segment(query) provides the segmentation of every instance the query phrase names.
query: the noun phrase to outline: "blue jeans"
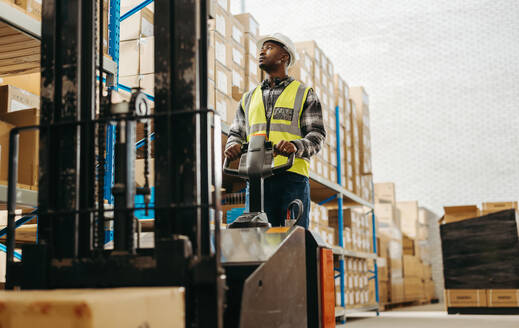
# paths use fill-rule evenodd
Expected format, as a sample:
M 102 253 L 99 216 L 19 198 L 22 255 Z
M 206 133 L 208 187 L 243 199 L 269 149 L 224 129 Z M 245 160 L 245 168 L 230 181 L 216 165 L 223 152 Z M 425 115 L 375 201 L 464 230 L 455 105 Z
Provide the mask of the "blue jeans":
M 303 176 L 292 172 L 286 172 L 269 178 L 264 181 L 264 208 L 268 218 L 272 226 L 284 226 L 287 215 L 287 210 L 289 203 L 296 199 L 300 199 L 303 203 L 303 214 L 298 224 L 307 230 L 309 222 L 310 202 L 310 187 L 308 177 Z M 245 211 L 249 212 L 249 186 L 247 182 Z M 297 214 L 296 210 L 292 210 L 292 218 L 295 218 Z

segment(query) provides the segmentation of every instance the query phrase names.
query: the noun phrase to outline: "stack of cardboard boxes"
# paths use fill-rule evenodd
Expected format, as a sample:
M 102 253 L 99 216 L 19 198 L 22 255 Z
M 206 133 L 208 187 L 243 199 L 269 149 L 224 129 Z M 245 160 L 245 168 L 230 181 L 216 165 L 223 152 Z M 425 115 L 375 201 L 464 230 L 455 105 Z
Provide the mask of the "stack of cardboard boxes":
M 295 68 L 288 73 L 295 71 L 299 74 L 294 74 L 295 79 L 299 76 L 306 76 L 307 69 L 310 76 L 308 86 L 312 87 L 316 95 L 321 102 L 324 126 L 327 131 L 327 137 L 325 142 L 322 146 L 321 151 L 315 156 L 311 160 L 310 170 L 318 175 L 323 177 L 327 180 L 337 183 L 336 168 L 332 164 L 331 158 L 336 164 L 336 150 L 333 146 L 335 137 L 335 127 L 331 130 L 332 120 L 331 102 L 333 102 L 333 77 L 328 73 L 333 72 L 333 67 L 315 41 L 296 42 L 296 46 L 303 59 L 298 61 Z
M 18 8 L 22 10 L 29 15 L 39 21 L 41 21 L 42 13 L 42 0 L 1 0 L 1 2 L 5 2 L 10 3 L 14 5 Z
M 257 65 L 255 60 L 256 46 L 256 40 L 258 32 L 258 25 L 250 14 L 245 14 L 234 16 L 230 13 L 230 2 L 226 0 L 220 0 L 212 2 L 213 18 L 209 22 L 209 52 L 208 57 L 209 97 L 208 101 L 209 107 L 214 106 L 224 122 L 231 123 L 243 93 L 252 84 L 256 84 L 258 80 L 257 75 Z M 251 56 L 254 62 L 251 63 Z
M 400 221 L 397 213 L 396 206 L 395 185 L 392 183 L 377 183 L 375 186 L 375 216 L 378 223 L 378 231 L 379 241 L 378 253 L 381 272 L 379 276 L 380 296 L 381 304 L 385 301 L 395 303 L 404 301 L 404 289 L 403 272 L 402 255 L 403 251 L 402 240 L 402 234 L 400 228 Z M 387 296 L 382 293 L 387 291 Z
M 374 299 L 370 293 L 369 287 L 370 283 L 369 277 L 372 275 L 369 271 L 369 260 L 349 257 L 345 257 L 345 262 L 344 301 L 346 308 L 352 308 L 361 307 L 374 304 Z M 340 279 L 335 279 L 336 303 L 339 307 L 341 303 L 340 284 Z
M 366 91 L 363 87 L 352 87 L 350 90 L 350 96 L 355 105 L 357 113 L 358 137 L 359 156 L 358 169 L 357 173 L 360 177 L 360 182 L 357 186 L 357 193 L 364 199 L 370 201 L 372 200 L 373 190 L 371 150 L 370 118 L 369 111 L 369 97 Z
M 119 75 L 119 83 L 130 88 L 141 87 L 145 93 L 154 96 L 154 15 L 152 6 L 148 6 L 121 22 L 120 34 Z M 121 13 L 125 13 L 134 7 L 130 5 L 121 8 Z M 120 90 L 126 99 L 130 99 L 131 93 Z
M 349 85 L 344 81 L 340 75 L 336 74 L 334 79 L 335 99 L 335 103 L 338 108 L 339 125 L 339 129 L 337 132 L 339 135 L 339 140 L 338 149 L 340 152 L 340 171 L 341 177 L 340 181 L 343 188 L 355 193 L 354 187 L 353 166 L 354 166 L 352 154 L 352 149 L 353 145 L 352 140 L 352 133 L 350 121 L 351 121 L 351 108 L 349 98 Z
M 328 219 L 328 223 L 331 228 L 333 228 L 334 238 L 334 244 L 339 245 L 339 233 L 343 235 L 344 248 L 348 250 L 367 253 L 372 251 L 373 240 L 371 215 L 366 214 L 367 211 L 362 208 L 348 208 L 343 210 L 343 229 L 341 233 L 338 222 L 338 210 L 335 209 L 329 210 Z
M 330 245 L 334 245 L 334 229 L 329 226 L 329 216 L 328 209 L 323 206 L 313 202 L 311 202 L 310 215 L 309 230 L 313 231 L 321 236 L 323 240 Z
M 396 202 L 395 183 L 376 183 L 375 188 L 375 213 L 378 226 L 378 233 L 380 237 L 378 247 L 380 257 L 378 261 L 379 267 L 380 299 L 382 304 L 389 303 L 414 302 L 412 301 L 429 302 L 435 298 L 435 285 L 432 279 L 432 270 L 427 253 L 418 245 L 428 245 L 427 236 L 427 228 L 424 223 L 420 223 L 420 209 L 417 201 Z

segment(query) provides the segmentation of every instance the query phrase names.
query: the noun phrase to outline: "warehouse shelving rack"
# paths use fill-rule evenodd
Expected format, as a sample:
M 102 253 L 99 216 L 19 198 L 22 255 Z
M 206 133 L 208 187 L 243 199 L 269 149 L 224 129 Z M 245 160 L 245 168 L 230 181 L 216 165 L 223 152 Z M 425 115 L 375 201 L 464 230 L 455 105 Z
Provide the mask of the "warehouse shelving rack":
M 319 183 L 329 187 L 338 193 L 322 201 L 320 205 L 336 200 L 338 212 L 338 224 L 339 230 L 338 235 L 339 245 L 332 248 L 333 253 L 339 257 L 339 268 L 334 269 L 339 273 L 334 277 L 340 280 L 340 293 L 341 303 L 339 307 L 336 307 L 336 318 L 345 324 L 348 314 L 376 310 L 378 316 L 379 302 L 378 269 L 376 260 L 377 256 L 376 239 L 376 223 L 373 204 L 342 188 L 341 159 L 341 147 L 337 147 L 337 184 L 329 183 L 324 179 L 320 179 Z M 353 257 L 373 260 L 374 266 L 374 270 L 370 272 L 374 275 L 368 279 L 375 281 L 375 300 L 376 304 L 360 308 L 347 308 L 345 304 L 345 288 L 344 284 L 345 272 L 345 257 Z M 372 223 L 373 253 L 368 253 L 352 251 L 345 249 L 342 231 L 344 227 L 343 216 L 343 206 L 364 206 L 371 210 L 365 215 L 371 215 Z M 339 106 L 335 106 L 336 130 L 336 141 L 337 145 L 341 145 L 340 112 Z M 344 203 L 345 198 L 348 202 Z
M 9 48 L 13 50 L 1 51 L 4 56 L 0 57 L 0 62 L 20 55 L 20 51 L 27 51 L 31 49 L 37 49 L 33 55 L 38 57 L 36 60 L 19 64 L 16 61 L 14 65 L 1 65 L 0 75 L 32 73 L 40 71 L 40 63 L 39 50 L 41 42 L 41 22 L 20 10 L 13 5 L 0 0 L 0 38 L 7 35 L 9 42 L 2 44 L 2 48 Z M 109 48 L 110 54 L 115 61 L 105 56 L 103 59 L 103 72 L 109 75 L 113 81 L 117 81 L 119 56 L 119 16 L 120 0 L 110 0 L 110 11 L 112 15 L 109 27 L 110 39 Z M 16 201 L 17 207 L 26 208 L 36 208 L 38 204 L 38 191 L 22 188 L 17 188 L 16 193 Z M 7 191 L 8 187 L 5 185 L 0 185 L 0 204 L 7 204 Z M 33 214 L 23 217 L 16 220 L 16 229 L 33 219 Z M 107 142 L 112 141 L 108 138 L 113 137 L 113 142 L 115 142 L 115 128 L 113 128 L 113 133 L 108 135 Z M 113 148 L 110 156 L 112 171 L 113 172 Z M 0 238 L 7 231 L 3 228 L 0 232 Z M 0 251 L 5 251 L 5 246 L 0 243 Z M 16 257 L 21 259 L 21 254 L 14 253 Z M 97 65 L 99 68 L 99 61 Z

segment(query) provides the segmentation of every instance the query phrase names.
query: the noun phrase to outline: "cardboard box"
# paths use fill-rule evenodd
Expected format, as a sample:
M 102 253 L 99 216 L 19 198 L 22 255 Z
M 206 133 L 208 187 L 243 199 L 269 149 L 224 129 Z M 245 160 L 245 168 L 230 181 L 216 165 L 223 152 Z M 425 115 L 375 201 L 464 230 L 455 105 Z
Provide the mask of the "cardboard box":
M 447 308 L 452 307 L 487 307 L 487 291 L 483 289 L 445 289 L 445 303 Z
M 431 280 L 433 279 L 428 279 L 424 281 L 425 298 L 429 301 L 433 300 L 431 299 L 436 299 L 435 286 L 434 281 Z
M 412 256 L 416 255 L 415 250 L 415 241 L 407 236 L 408 235 L 403 234 L 402 242 L 403 250 L 403 254 Z
M 255 81 L 259 81 L 260 79 L 259 69 L 257 61 L 255 57 L 248 55 L 247 58 L 246 68 L 245 72 L 249 79 L 251 79 Z M 257 85 L 257 84 L 258 83 L 254 84 Z
M 213 43 L 214 54 L 214 58 L 216 62 L 228 68 L 230 68 L 232 64 L 232 60 L 231 55 L 232 47 L 228 46 L 228 41 L 222 36 L 214 31 L 211 31 L 211 41 L 215 42 Z
M 120 41 L 120 52 L 119 75 L 120 77 L 129 76 L 134 76 L 140 73 L 139 67 L 140 55 L 140 49 L 139 40 L 130 40 L 126 41 Z
M 41 21 L 42 15 L 42 0 L 27 0 L 27 11 L 28 13 L 39 21 Z
M 216 93 L 215 87 L 215 83 L 213 80 L 209 79 L 208 82 L 208 108 L 213 109 L 215 109 L 215 96 L 216 98 L 215 91 Z
M 239 44 L 235 42 L 227 42 L 230 61 L 229 65 L 231 65 L 231 67 L 237 66 L 243 70 L 245 70 L 246 65 L 245 48 Z M 243 76 L 244 78 L 244 73 Z
M 380 281 L 379 284 L 379 300 L 380 304 L 385 304 L 389 303 L 389 282 L 387 281 Z
M 360 174 L 371 174 L 372 172 L 371 161 L 369 153 L 371 152 L 371 141 L 369 127 L 370 126 L 369 119 L 369 98 L 364 88 L 362 87 L 350 87 L 350 97 L 356 104 L 355 110 L 357 111 L 357 123 L 359 127 L 359 137 L 360 159 Z
M 215 67 L 215 83 L 216 89 L 225 95 L 230 97 L 230 96 L 232 92 L 232 77 L 231 70 L 228 68 L 224 66 L 219 63 L 217 63 Z
M 423 274 L 422 265 L 418 258 L 414 256 L 410 255 L 403 255 L 403 268 L 404 278 L 411 277 L 415 277 L 421 279 L 421 278 Z
M 488 307 L 519 307 L 519 289 L 488 289 L 487 292 L 487 299 Z
M 0 291 L 0 297 L 3 309 L 0 313 L 0 321 L 12 328 L 31 327 L 47 328 L 54 327 L 80 327 L 89 328 L 112 327 L 136 327 L 141 324 L 150 327 L 185 327 L 185 289 L 181 287 L 149 287 L 147 288 L 77 289 L 36 291 Z
M 34 95 L 38 96 L 40 95 L 41 77 L 41 73 L 37 72 L 39 73 L 35 73 L 20 75 L 8 76 L 0 78 L 0 85 L 10 85 L 17 88 L 24 90 Z M 30 107 L 35 108 L 39 107 L 39 101 L 38 106 Z
M 259 24 L 255 18 L 249 13 L 245 13 L 243 14 L 235 15 L 234 17 L 242 24 L 244 31 L 245 32 L 249 34 L 255 38 L 259 38 Z
M 375 197 L 375 202 L 378 203 L 389 203 L 395 205 L 396 205 L 396 195 L 395 184 L 392 182 L 388 182 L 384 183 L 375 183 L 374 187 Z
M 480 217 L 480 211 L 476 205 L 467 205 L 465 206 L 445 206 L 444 209 L 445 214 L 441 220 L 440 219 L 440 223 L 445 224 L 461 221 L 473 218 Z
M 377 257 L 378 273 L 378 277 L 380 282 L 388 281 L 389 279 L 389 274 L 387 258 L 383 257 L 379 257 L 378 259 Z
M 245 47 L 245 29 L 242 23 L 235 17 L 231 15 L 230 17 L 231 27 L 231 34 L 230 36 L 234 43 L 235 43 L 243 48 Z
M 120 32 L 120 41 L 136 40 L 142 37 L 150 37 L 154 35 L 154 14 L 147 6 L 129 17 L 125 20 L 121 21 Z M 120 9 L 122 13 L 128 12 L 130 10 L 134 7 L 125 7 Z
M 231 111 L 233 113 L 234 113 L 231 107 L 231 98 L 227 95 L 218 90 L 216 90 L 215 95 L 215 110 L 221 115 L 222 121 L 226 122 L 227 123 L 231 123 L 232 121 L 231 117 L 232 117 Z
M 390 302 L 394 303 L 403 302 L 404 300 L 404 281 L 401 277 L 400 279 L 391 279 L 390 282 Z
M 513 209 L 517 210 L 518 208 L 518 203 L 519 202 L 516 201 L 512 202 L 483 202 L 482 205 L 482 215 L 486 215 L 492 213 L 501 211 L 509 209 Z
M 219 35 L 225 39 L 231 37 L 232 25 L 231 16 L 229 12 L 223 8 L 219 6 L 215 6 L 215 7 L 211 9 L 215 18 L 208 20 L 208 31 L 216 31 Z
M 417 277 L 404 277 L 404 298 L 406 302 L 418 300 L 422 299 L 424 295 L 424 287 L 423 283 L 421 279 Z
M 9 85 L 2 85 L 0 88 L 0 114 L 9 113 L 17 111 L 30 109 L 33 108 L 40 108 L 40 97 L 36 95 L 22 89 Z
M 395 207 L 391 204 L 375 203 L 374 209 L 375 211 L 375 217 L 380 227 L 381 226 L 399 226 L 399 224 L 396 220 L 396 216 Z
M 242 96 L 245 91 L 245 83 L 244 78 L 243 69 L 239 68 L 240 67 L 234 66 L 232 72 L 232 93 L 231 95 L 234 100 L 239 101 L 240 101 Z
M 403 202 L 397 202 L 397 208 L 400 213 L 400 223 L 401 231 L 412 239 L 416 239 L 417 235 L 418 219 L 418 201 L 405 201 Z
M 39 147 L 39 131 L 25 131 L 20 133 L 19 148 L 18 183 L 34 186 L 38 185 L 39 171 L 38 173 Z M 18 127 L 34 125 L 38 125 L 40 120 L 39 109 L 27 109 L 8 113 L 0 114 L 0 120 Z M 6 158 L 8 158 L 8 146 L 5 149 Z M 1 154 L 4 158 L 4 150 L 2 146 Z M 1 172 L 3 173 L 5 169 L 1 168 Z M 4 163 L 3 158 L 2 159 L 2 163 Z
M 231 8 L 230 5 L 230 0 L 212 0 L 211 3 L 211 5 L 215 6 L 215 5 L 219 6 L 222 10 L 229 12 Z
M 419 225 L 417 229 L 417 235 L 416 239 L 419 240 L 428 240 L 429 232 L 428 228 L 427 226 Z
M 8 164 L 9 150 L 8 152 L 9 146 L 9 134 L 11 129 L 15 127 L 15 126 L 6 122 L 0 121 L 0 180 L 8 180 Z
M 129 76 L 124 76 L 119 78 L 119 83 L 125 86 L 132 88 L 137 87 L 141 87 L 146 94 L 153 96 L 154 94 L 154 73 L 148 74 Z M 128 98 L 129 100 L 132 94 L 128 93 Z M 120 90 L 119 93 L 125 93 L 125 91 Z

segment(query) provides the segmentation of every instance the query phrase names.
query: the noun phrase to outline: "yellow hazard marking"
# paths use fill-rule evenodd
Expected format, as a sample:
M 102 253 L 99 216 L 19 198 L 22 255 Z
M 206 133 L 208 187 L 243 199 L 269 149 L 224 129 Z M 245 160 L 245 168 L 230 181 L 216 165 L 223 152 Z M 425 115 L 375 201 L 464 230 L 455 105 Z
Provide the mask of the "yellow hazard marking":
M 273 227 L 266 231 L 268 232 L 265 233 L 286 233 L 291 228 L 289 227 Z

